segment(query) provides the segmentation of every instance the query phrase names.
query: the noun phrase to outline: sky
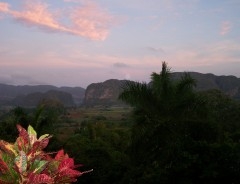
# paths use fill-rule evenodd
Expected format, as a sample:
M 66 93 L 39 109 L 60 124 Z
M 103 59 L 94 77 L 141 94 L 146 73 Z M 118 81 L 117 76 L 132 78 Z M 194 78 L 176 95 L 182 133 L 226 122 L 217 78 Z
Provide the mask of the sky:
M 33 85 L 46 84 L 60 86 L 79 86 L 85 88 L 91 83 L 102 82 L 109 79 L 127 79 L 142 82 L 149 82 L 151 73 L 155 72 L 160 73 L 163 60 L 167 62 L 172 72 L 194 71 L 204 73 L 212 73 L 216 75 L 233 75 L 240 78 L 240 0 L 0 0 L 0 83 L 16 85 Z

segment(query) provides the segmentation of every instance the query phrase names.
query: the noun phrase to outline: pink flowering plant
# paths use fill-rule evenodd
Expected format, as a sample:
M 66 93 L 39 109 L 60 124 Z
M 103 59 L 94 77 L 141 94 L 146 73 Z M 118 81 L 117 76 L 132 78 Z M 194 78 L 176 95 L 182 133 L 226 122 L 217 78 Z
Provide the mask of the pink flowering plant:
M 48 145 L 51 135 L 47 134 L 40 136 L 37 140 L 37 133 L 30 124 L 27 130 L 17 124 L 17 128 L 19 132 L 19 136 L 14 144 L 12 144 L 0 139 L 0 184 L 62 184 L 66 184 L 76 182 L 78 177 L 85 173 L 92 171 L 81 172 L 75 169 L 81 165 L 75 165 L 73 158 L 69 158 L 68 154 L 64 154 L 64 150 L 59 150 L 53 158 L 51 153 L 46 153 L 42 150 Z

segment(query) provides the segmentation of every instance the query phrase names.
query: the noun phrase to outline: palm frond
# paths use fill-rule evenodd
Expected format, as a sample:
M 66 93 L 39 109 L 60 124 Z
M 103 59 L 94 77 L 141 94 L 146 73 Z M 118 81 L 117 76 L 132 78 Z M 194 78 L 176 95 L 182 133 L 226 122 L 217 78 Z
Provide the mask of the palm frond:
M 179 90 L 188 89 L 193 89 L 193 87 L 196 87 L 196 80 L 191 77 L 189 73 L 184 73 L 184 74 L 181 78 L 181 79 L 178 84 L 178 88 Z
M 148 84 L 144 83 L 143 83 L 128 81 L 121 87 L 123 88 L 123 92 L 119 95 L 119 99 L 120 99 L 125 102 L 135 107 L 140 106 L 144 106 L 150 101 L 152 101 L 152 92 Z
M 154 72 L 151 75 L 151 79 L 152 89 L 155 96 L 160 100 L 168 96 L 172 93 L 173 84 L 170 77 L 171 71 L 172 70 L 168 67 L 166 62 L 163 62 L 162 65 L 162 71 L 158 74 Z

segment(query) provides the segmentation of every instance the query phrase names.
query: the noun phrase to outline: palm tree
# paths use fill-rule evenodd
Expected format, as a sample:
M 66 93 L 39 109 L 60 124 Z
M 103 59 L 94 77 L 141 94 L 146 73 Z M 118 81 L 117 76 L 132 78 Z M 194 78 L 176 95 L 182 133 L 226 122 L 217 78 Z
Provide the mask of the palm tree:
M 143 164 L 146 162 L 154 162 L 165 145 L 171 146 L 171 144 L 175 144 L 178 138 L 177 137 L 178 122 L 184 120 L 193 118 L 200 101 L 194 90 L 196 84 L 195 80 L 191 78 L 189 74 L 185 73 L 184 74 L 179 81 L 173 80 L 171 76 L 170 68 L 168 67 L 166 62 L 162 62 L 162 70 L 159 74 L 155 72 L 151 74 L 151 80 L 149 84 L 129 81 L 123 87 L 123 91 L 120 95 L 119 98 L 128 104 L 134 107 L 134 111 L 135 123 L 132 128 L 132 140 L 131 149 L 134 161 Z M 170 141 L 176 138 L 176 141 Z
M 156 117 L 158 119 L 162 117 L 167 115 L 171 116 L 176 113 L 188 111 L 190 108 L 194 108 L 194 104 L 196 100 L 194 94 L 194 87 L 196 84 L 194 79 L 190 77 L 190 75 L 186 73 L 183 75 L 179 81 L 174 81 L 171 77 L 170 67 L 169 69 L 166 62 L 162 62 L 162 70 L 159 74 L 154 72 L 151 76 L 151 81 L 149 84 L 136 82 L 132 82 L 130 81 L 125 83 L 123 87 L 123 91 L 119 97 L 120 99 L 134 107 L 137 111 L 142 111 L 145 117 L 152 120 Z

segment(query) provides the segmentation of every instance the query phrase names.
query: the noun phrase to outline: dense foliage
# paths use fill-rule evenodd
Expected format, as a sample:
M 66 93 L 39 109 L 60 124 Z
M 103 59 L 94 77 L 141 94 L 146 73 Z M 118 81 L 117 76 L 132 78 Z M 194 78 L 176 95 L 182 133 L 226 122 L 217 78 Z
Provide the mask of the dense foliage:
M 19 132 L 19 136 L 14 144 L 9 143 L 3 140 L 0 140 L 0 183 L 5 184 L 38 184 L 71 183 L 77 181 L 77 177 L 81 176 L 84 173 L 74 169 L 77 167 L 74 163 L 74 159 L 69 157 L 66 153 L 65 155 L 63 150 L 58 151 L 55 157 L 51 157 L 51 153 L 47 153 L 42 150 L 48 145 L 50 134 L 45 134 L 37 138 L 37 134 L 35 130 L 30 126 L 28 127 L 27 131 L 19 125 L 16 126 Z
M 186 73 L 179 82 L 172 80 L 170 70 L 164 61 L 162 68 L 161 74 L 153 73 L 151 77 L 151 84 L 149 85 L 142 83 L 127 83 L 120 98 L 135 108 L 135 123 L 132 129 L 131 151 L 130 156 L 132 163 L 130 174 L 129 183 L 159 183 L 163 184 L 176 183 L 192 184 L 229 183 L 239 183 L 240 181 L 240 116 L 240 105 L 226 96 L 219 91 L 215 90 L 203 92 L 196 92 L 194 89 L 195 81 Z

